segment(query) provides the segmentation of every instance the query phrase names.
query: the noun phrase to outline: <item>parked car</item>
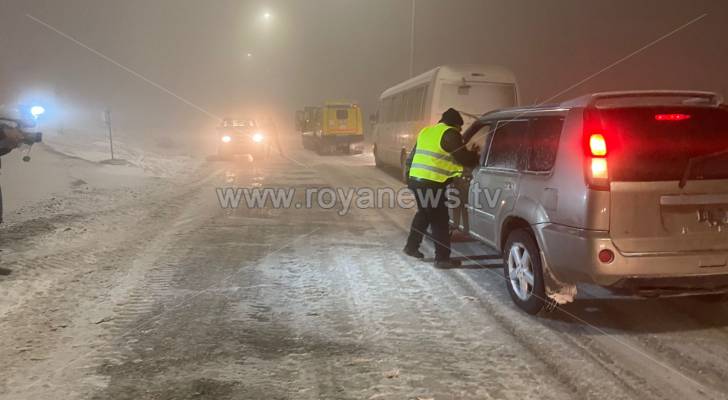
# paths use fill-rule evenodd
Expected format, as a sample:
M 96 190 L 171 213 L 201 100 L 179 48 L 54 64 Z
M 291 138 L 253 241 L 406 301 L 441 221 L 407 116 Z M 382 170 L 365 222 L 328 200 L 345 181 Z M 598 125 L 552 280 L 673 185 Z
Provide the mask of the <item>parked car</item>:
M 552 106 L 504 109 L 484 115 L 469 128 L 466 137 L 479 131 L 486 132 L 481 165 L 474 170 L 470 182 L 465 219 L 459 219 L 456 228 L 500 250 L 504 258 L 504 274 L 510 296 L 517 305 L 528 313 L 537 314 L 550 298 L 556 298 L 581 283 L 595 284 L 616 292 L 645 296 L 703 295 L 707 299 L 724 299 L 728 288 L 728 109 L 718 94 L 704 92 L 666 91 L 636 91 L 593 94 Z

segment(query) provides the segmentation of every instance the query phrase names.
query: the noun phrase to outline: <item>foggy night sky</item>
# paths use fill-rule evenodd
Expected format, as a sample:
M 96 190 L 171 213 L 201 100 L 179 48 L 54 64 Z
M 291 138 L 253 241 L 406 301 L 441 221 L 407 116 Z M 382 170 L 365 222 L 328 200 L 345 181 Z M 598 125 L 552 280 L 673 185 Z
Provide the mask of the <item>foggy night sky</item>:
M 29 13 L 218 116 L 276 114 L 283 125 L 292 123 L 295 108 L 337 99 L 357 100 L 367 114 L 374 113 L 379 93 L 408 77 L 410 33 L 410 0 L 308 0 L 268 1 L 196 0 L 102 1 L 88 0 L 44 1 L 0 0 L 0 103 L 13 102 L 25 92 L 43 93 L 72 126 L 79 117 L 96 118 L 105 107 L 112 107 L 121 131 L 142 135 L 173 131 L 192 136 L 208 130 L 218 122 L 26 17 Z M 562 100 L 592 91 L 623 89 L 699 89 L 728 93 L 728 1 L 581 1 L 575 0 L 547 1 L 417 0 L 415 73 L 420 73 L 442 64 L 479 63 L 504 65 L 516 73 L 525 105 L 545 99 L 706 12 L 703 19 L 557 99 Z M 269 10 L 274 16 L 266 25 L 259 16 Z

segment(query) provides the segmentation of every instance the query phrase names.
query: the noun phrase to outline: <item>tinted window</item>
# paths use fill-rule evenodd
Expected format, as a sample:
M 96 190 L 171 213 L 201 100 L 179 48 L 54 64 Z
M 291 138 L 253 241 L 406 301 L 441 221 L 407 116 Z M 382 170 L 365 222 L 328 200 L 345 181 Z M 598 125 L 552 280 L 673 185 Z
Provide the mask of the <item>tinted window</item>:
M 496 128 L 491 144 L 489 153 L 486 164 L 487 167 L 517 170 L 524 159 L 528 149 L 527 142 L 527 138 L 529 125 L 529 121 L 513 121 L 509 120 L 499 122 Z
M 349 118 L 348 114 L 348 110 L 344 109 L 339 109 L 337 110 L 336 111 L 336 118 L 339 120 L 346 120 Z
M 676 181 L 681 179 L 690 158 L 712 154 L 728 148 L 728 110 L 720 108 L 698 107 L 643 107 L 604 109 L 588 114 L 587 127 L 590 131 L 602 131 L 606 139 L 608 151 L 609 173 L 614 181 Z M 690 179 L 728 179 L 728 156 L 716 156 L 694 166 Z M 670 116 L 680 119 L 670 121 Z
M 543 172 L 549 171 L 553 168 L 557 153 L 561 133 L 563 125 L 563 118 L 559 117 L 544 117 L 532 119 L 531 124 L 529 146 L 528 171 Z

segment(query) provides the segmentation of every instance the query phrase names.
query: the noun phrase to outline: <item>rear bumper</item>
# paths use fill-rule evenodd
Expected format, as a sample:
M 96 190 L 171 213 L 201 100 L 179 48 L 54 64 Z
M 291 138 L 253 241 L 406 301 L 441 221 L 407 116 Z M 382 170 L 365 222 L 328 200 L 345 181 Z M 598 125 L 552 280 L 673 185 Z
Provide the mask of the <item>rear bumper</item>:
M 592 231 L 552 224 L 534 225 L 535 232 L 549 268 L 560 281 L 571 283 L 590 283 L 614 289 L 634 292 L 648 289 L 654 291 L 664 290 L 670 292 L 713 291 L 728 291 L 728 251 L 665 253 L 626 254 L 619 251 L 614 244 L 606 231 Z M 599 252 L 606 249 L 614 252 L 614 260 L 610 263 L 601 263 L 598 258 Z
M 329 135 L 324 135 L 319 138 L 325 143 L 334 145 L 343 144 L 348 144 L 360 142 L 364 141 L 364 136 L 359 134 L 333 134 Z
M 721 275 L 697 275 L 673 277 L 659 277 L 655 278 L 643 277 L 635 277 L 623 278 L 607 288 L 617 293 L 636 294 L 646 296 L 672 296 L 701 294 L 724 293 L 728 293 L 728 274 Z

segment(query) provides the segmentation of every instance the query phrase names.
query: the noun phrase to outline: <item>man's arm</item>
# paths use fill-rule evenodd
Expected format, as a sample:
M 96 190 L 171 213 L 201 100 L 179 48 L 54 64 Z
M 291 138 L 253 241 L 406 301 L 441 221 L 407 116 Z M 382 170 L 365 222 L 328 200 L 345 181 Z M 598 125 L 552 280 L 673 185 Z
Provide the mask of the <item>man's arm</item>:
M 446 131 L 441 140 L 440 144 L 442 148 L 453 156 L 457 162 L 466 167 L 470 167 L 471 168 L 477 166 L 479 162 L 478 153 L 469 151 L 466 147 L 459 132 L 455 129 L 451 129 Z
M 478 122 L 480 121 L 475 121 L 465 130 L 463 132 L 461 136 L 462 138 L 463 143 L 468 143 L 472 138 L 482 127 L 482 123 Z

